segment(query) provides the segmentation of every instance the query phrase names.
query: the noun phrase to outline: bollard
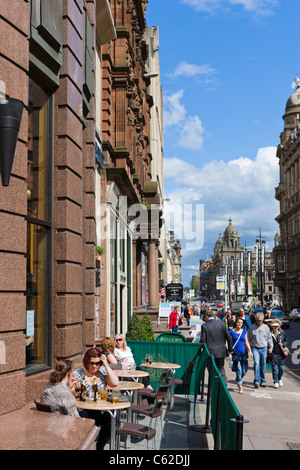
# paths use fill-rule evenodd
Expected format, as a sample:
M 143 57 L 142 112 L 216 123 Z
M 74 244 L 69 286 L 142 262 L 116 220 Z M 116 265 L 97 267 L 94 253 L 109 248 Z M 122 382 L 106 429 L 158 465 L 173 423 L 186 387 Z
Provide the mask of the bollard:
M 243 450 L 243 427 L 244 423 L 248 423 L 250 421 L 245 419 L 244 418 L 242 415 L 237 415 L 236 418 L 232 418 L 231 421 L 236 423 L 236 449 L 234 450 Z

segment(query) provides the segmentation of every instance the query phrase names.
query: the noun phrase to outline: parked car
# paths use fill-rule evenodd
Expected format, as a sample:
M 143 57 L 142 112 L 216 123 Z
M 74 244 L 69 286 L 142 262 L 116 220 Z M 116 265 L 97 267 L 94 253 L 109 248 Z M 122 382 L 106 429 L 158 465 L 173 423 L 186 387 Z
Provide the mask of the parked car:
M 290 320 L 293 321 L 293 320 L 296 321 L 300 320 L 300 309 L 298 308 L 296 308 L 292 310 L 289 315 Z
M 231 305 L 231 309 L 232 313 L 236 315 L 237 314 L 238 314 L 240 308 L 243 308 L 243 302 L 235 301 L 237 302 L 232 302 Z
M 289 328 L 290 326 L 290 320 L 288 316 L 284 314 L 281 310 L 272 310 L 271 314 L 271 318 L 280 320 L 282 324 L 282 328 Z

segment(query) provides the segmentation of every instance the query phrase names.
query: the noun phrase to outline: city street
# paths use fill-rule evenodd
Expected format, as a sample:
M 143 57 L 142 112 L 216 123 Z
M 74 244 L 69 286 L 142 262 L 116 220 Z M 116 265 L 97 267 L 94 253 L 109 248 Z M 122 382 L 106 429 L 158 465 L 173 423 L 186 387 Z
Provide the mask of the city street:
M 290 322 L 290 328 L 283 330 L 286 332 L 288 339 L 288 345 L 290 353 L 286 360 L 286 371 L 296 378 L 300 379 L 300 322 Z

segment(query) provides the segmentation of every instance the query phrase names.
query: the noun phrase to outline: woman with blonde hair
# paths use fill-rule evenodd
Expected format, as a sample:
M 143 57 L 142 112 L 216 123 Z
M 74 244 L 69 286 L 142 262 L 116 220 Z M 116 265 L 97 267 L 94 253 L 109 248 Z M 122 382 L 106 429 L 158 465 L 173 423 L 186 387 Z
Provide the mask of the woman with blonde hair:
M 122 334 L 117 334 L 115 337 L 115 342 L 116 346 L 114 350 L 114 354 L 118 361 L 122 364 L 122 369 L 124 365 L 125 368 L 130 367 L 134 367 L 138 370 L 144 370 L 140 367 L 137 367 L 136 366 L 132 352 L 129 346 L 127 346 L 126 340 Z M 144 385 L 144 387 L 153 390 L 153 389 L 150 383 L 149 376 L 141 378 Z
M 116 346 L 114 350 L 114 354 L 117 359 L 123 365 L 133 367 L 131 366 L 135 366 L 135 363 L 131 349 L 127 346 L 126 340 L 122 334 L 117 334 L 115 337 L 115 344 Z

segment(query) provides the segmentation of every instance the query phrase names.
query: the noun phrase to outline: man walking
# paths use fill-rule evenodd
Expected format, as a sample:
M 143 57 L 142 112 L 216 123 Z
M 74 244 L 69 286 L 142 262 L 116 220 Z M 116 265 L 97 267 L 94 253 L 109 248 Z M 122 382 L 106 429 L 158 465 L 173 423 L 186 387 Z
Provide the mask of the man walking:
M 200 342 L 205 343 L 209 351 L 214 357 L 215 362 L 224 380 L 225 384 L 227 384 L 227 379 L 224 366 L 225 362 L 226 352 L 226 341 L 228 346 L 228 352 L 231 353 L 232 351 L 232 337 L 229 333 L 228 329 L 224 323 L 216 319 L 213 311 L 207 310 L 204 315 L 206 323 L 202 325 L 201 330 L 201 335 Z
M 258 313 L 255 317 L 255 322 L 249 329 L 247 333 L 248 340 L 253 353 L 254 365 L 254 387 L 258 389 L 258 386 L 265 387 L 266 385 L 265 375 L 267 354 L 271 354 L 273 347 L 273 343 L 270 330 L 268 326 L 263 323 L 264 319 L 264 314 Z
M 225 315 L 222 320 L 225 324 L 229 330 L 234 328 L 235 324 L 236 318 L 232 313 L 230 309 L 228 309 Z

